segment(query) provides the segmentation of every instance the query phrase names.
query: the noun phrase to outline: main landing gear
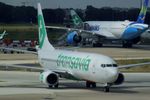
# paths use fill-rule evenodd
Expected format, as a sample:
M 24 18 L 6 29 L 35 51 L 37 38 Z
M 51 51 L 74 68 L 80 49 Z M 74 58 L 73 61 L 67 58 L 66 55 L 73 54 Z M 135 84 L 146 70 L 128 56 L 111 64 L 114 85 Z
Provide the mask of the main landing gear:
M 92 46 L 95 47 L 102 47 L 104 45 L 101 43 L 93 43 Z
M 93 87 L 91 88 L 96 88 L 96 83 L 95 82 L 91 82 L 87 81 L 86 84 L 87 89 L 88 88 Z
M 57 88 L 58 88 L 59 84 L 58 83 L 54 85 L 48 85 L 49 88 L 54 88 L 52 87 Z
M 122 47 L 125 48 L 132 48 L 133 43 L 132 42 L 124 41 L 123 42 Z
M 109 92 L 110 91 L 110 87 L 109 86 L 105 86 L 104 89 L 105 92 Z

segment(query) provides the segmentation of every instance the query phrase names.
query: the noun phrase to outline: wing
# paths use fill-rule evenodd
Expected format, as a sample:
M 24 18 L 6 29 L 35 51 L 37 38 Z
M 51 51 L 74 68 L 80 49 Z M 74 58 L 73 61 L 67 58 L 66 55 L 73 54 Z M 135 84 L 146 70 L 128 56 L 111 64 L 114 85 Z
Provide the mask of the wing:
M 79 79 L 75 77 L 74 77 L 72 73 L 64 70 L 51 70 L 54 72 L 60 75 L 60 77 L 68 79 L 77 80 L 82 80 L 80 79 Z
M 42 67 L 33 67 L 20 65 L 14 64 L 0 64 L 1 67 L 8 67 L 6 68 L 10 67 L 17 68 L 27 69 L 40 70 L 40 71 L 45 69 L 41 68 Z
M 48 70 L 50 69 L 45 69 L 41 67 L 33 67 L 25 65 L 17 64 L 2 64 L 4 63 L 0 64 L 0 66 L 5 67 L 21 68 L 26 69 L 38 70 L 41 71 Z M 72 74 L 72 73 L 67 71 L 61 70 L 52 70 L 52 69 L 50 70 L 58 74 L 62 77 L 70 79 L 78 80 L 80 79 L 75 78 Z M 37 52 L 30 51 L 26 50 L 16 49 L 10 48 L 0 47 L 0 49 L 6 50 L 10 50 L 18 52 L 22 52 L 26 53 L 35 54 L 37 55 Z
M 124 65 L 117 67 L 120 69 L 124 68 L 128 68 L 139 67 L 145 65 L 150 65 L 150 62 L 145 62 L 147 63 L 142 63 L 134 64 Z
M 41 67 L 35 67 L 37 66 L 31 67 L 32 66 L 23 65 L 19 64 L 21 65 L 17 64 L 0 64 L 1 67 L 6 67 L 6 68 L 10 67 L 15 68 L 28 69 L 40 71 L 50 70 L 49 69 L 45 69 Z M 76 77 L 74 77 L 72 73 L 64 70 L 52 70 L 51 68 L 51 71 L 56 73 L 60 75 L 60 77 L 74 80 L 79 80 L 81 79 L 77 79 Z

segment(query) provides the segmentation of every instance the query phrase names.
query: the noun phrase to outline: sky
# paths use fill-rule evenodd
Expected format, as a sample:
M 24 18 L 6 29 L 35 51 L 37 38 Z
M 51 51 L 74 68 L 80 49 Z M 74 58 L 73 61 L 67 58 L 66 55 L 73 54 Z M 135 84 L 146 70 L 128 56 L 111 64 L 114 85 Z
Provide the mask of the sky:
M 139 8 L 140 6 L 140 1 L 142 0 L 0 0 L 0 2 L 2 2 L 8 4 L 17 6 L 24 5 L 24 4 L 30 6 L 32 6 L 36 7 L 36 3 L 39 2 L 41 3 L 43 9 L 44 8 L 77 8 L 86 9 L 87 4 L 88 5 L 91 5 L 97 8 L 106 7 L 113 7 L 128 8 Z

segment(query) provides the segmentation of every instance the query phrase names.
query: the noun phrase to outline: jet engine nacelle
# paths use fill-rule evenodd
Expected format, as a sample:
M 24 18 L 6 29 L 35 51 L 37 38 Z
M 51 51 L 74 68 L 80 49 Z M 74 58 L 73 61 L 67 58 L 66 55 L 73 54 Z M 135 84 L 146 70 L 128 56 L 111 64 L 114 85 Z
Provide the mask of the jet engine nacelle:
M 67 37 L 67 43 L 71 44 L 76 43 L 77 43 L 81 42 L 82 38 L 80 35 L 78 35 L 76 31 L 72 31 L 74 32 L 69 33 Z
M 114 85 L 119 85 L 123 83 L 124 81 L 124 75 L 121 73 L 120 72 L 117 79 L 114 83 Z
M 47 71 L 40 74 L 40 81 L 47 85 L 56 85 L 58 82 L 59 78 L 57 74 L 53 72 L 49 71 Z

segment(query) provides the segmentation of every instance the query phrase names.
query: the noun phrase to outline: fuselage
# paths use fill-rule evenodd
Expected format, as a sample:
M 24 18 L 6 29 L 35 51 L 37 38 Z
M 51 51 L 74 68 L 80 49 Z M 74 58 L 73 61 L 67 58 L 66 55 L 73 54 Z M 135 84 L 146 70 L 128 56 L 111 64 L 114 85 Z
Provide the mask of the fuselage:
M 148 25 L 144 24 L 137 23 L 130 21 L 88 21 L 84 22 L 84 29 L 87 30 L 91 31 L 97 34 L 104 36 L 108 39 L 116 39 L 131 40 L 138 37 L 139 36 L 146 30 L 148 29 Z
M 132 23 L 133 22 L 127 21 L 86 21 L 84 24 L 84 28 L 85 30 L 89 30 L 96 33 L 101 35 L 106 36 L 106 37 L 112 39 L 110 38 L 115 39 L 120 39 L 125 29 L 128 25 Z
M 44 56 L 40 57 L 39 56 L 39 61 L 41 65 L 45 67 L 44 69 L 54 71 L 56 70 L 60 70 L 65 71 L 70 73 L 76 78 L 82 80 L 91 81 L 101 83 L 110 83 L 114 82 L 117 78 L 119 73 L 118 70 L 117 64 L 116 63 L 112 58 L 102 55 L 92 53 L 88 53 L 72 51 L 59 50 L 55 50 L 51 52 L 46 52 L 42 54 Z M 39 52 L 40 54 L 40 51 Z M 49 55 L 51 56 L 48 56 Z

